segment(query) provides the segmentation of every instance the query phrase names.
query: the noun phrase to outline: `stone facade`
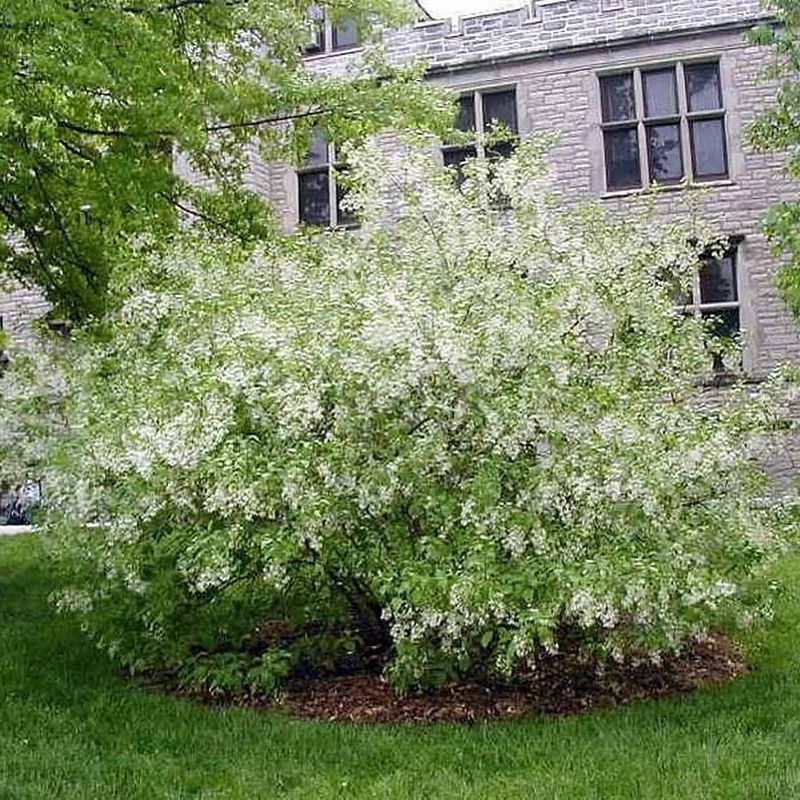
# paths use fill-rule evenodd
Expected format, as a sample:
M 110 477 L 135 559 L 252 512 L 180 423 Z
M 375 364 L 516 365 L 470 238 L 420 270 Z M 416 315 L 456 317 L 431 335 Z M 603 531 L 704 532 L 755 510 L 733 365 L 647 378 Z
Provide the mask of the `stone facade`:
M 475 90 L 515 89 L 520 136 L 555 130 L 561 137 L 550 158 L 556 185 L 567 202 L 596 198 L 621 213 L 633 203 L 644 202 L 642 190 L 606 192 L 606 184 L 599 77 L 604 74 L 627 69 L 669 66 L 679 62 L 718 61 L 725 116 L 728 176 L 723 180 L 667 187 L 656 195 L 655 204 L 666 217 L 691 202 L 725 234 L 739 239 L 737 273 L 741 324 L 746 335 L 745 372 L 756 381 L 784 360 L 800 358 L 800 327 L 791 319 L 774 286 L 777 263 L 760 232 L 760 222 L 769 207 L 781 199 L 794 199 L 798 189 L 782 172 L 782 155 L 759 155 L 747 144 L 746 126 L 775 98 L 776 87 L 762 76 L 769 60 L 768 52 L 745 42 L 745 32 L 766 18 L 759 0 L 537 0 L 508 10 L 453 20 L 425 20 L 405 29 L 385 33 L 384 42 L 390 61 L 401 62 L 423 58 L 428 63 L 428 79 L 459 94 Z M 263 165 L 255 160 L 249 184 L 276 204 L 288 231 L 298 223 L 298 186 L 295 171 L 288 165 Z M 340 74 L 357 53 L 317 55 L 308 60 L 313 69 Z
M 537 0 L 508 10 L 450 20 L 424 20 L 404 30 L 388 32 L 383 39 L 389 58 L 396 63 L 425 59 L 428 79 L 457 93 L 515 89 L 520 137 L 553 130 L 561 136 L 550 157 L 555 183 L 567 203 L 595 197 L 616 213 L 625 213 L 633 204 L 649 202 L 653 194 L 642 190 L 607 191 L 599 77 L 614 72 L 668 67 L 680 63 L 718 62 L 724 110 L 728 174 L 724 179 L 666 187 L 655 195 L 656 210 L 665 218 L 691 203 L 724 234 L 738 239 L 737 280 L 740 322 L 747 341 L 742 364 L 747 377 L 757 382 L 783 361 L 800 359 L 800 328 L 789 314 L 774 287 L 778 264 L 759 229 L 767 208 L 782 199 L 796 199 L 798 187 L 784 175 L 782 155 L 759 155 L 747 144 L 747 126 L 776 97 L 776 85 L 763 78 L 770 53 L 746 42 L 745 32 L 768 19 L 759 0 Z M 271 165 L 253 172 L 253 186 L 276 202 L 288 230 L 298 223 L 297 177 L 291 166 Z M 796 477 L 800 446 L 796 441 L 767 466 L 783 492 Z M 341 74 L 352 54 L 332 54 L 309 59 L 314 68 Z M 688 134 L 688 121 L 681 120 L 684 142 Z
M 412 28 L 390 34 L 387 39 L 391 56 L 399 61 L 420 57 L 428 58 L 432 72 L 469 69 L 478 64 L 526 61 L 533 55 L 562 55 L 578 49 L 599 48 L 640 40 L 651 42 L 689 32 L 705 33 L 713 29 L 749 25 L 766 16 L 759 0 L 586 0 L 534 0 L 514 9 L 468 16 L 453 20 L 430 20 L 421 22 Z
M 0 317 L 3 329 L 13 337 L 24 337 L 29 330 L 32 323 L 48 312 L 50 305 L 34 290 L 13 284 L 0 290 Z
M 769 58 L 768 52 L 747 43 L 743 34 L 766 16 L 758 0 L 535 0 L 503 11 L 447 20 L 425 19 L 402 30 L 384 32 L 384 44 L 389 59 L 397 64 L 424 58 L 428 67 L 428 80 L 459 93 L 477 90 L 515 89 L 520 136 L 525 137 L 540 131 L 558 131 L 561 139 L 550 156 L 555 182 L 568 203 L 594 196 L 620 214 L 642 200 L 643 190 L 607 191 L 599 77 L 610 72 L 706 61 L 718 62 L 724 110 L 728 173 L 724 180 L 668 187 L 656 194 L 656 207 L 665 217 L 692 201 L 725 233 L 739 239 L 737 276 L 740 318 L 747 341 L 743 367 L 748 376 L 757 381 L 779 363 L 800 358 L 800 328 L 790 317 L 775 289 L 776 262 L 760 232 L 760 220 L 774 202 L 796 197 L 797 187 L 783 175 L 781 155 L 758 155 L 747 145 L 747 126 L 775 96 L 776 87 L 762 77 Z M 298 181 L 294 168 L 284 164 L 263 164 L 254 155 L 247 184 L 274 203 L 288 231 L 298 222 Z M 0 299 L 0 311 L 8 328 L 16 329 L 45 308 L 38 300 L 23 291 Z M 308 57 L 309 68 L 342 75 L 359 50 Z M 683 136 L 687 136 L 688 122 L 683 119 Z M 783 472 L 794 467 L 788 460 Z

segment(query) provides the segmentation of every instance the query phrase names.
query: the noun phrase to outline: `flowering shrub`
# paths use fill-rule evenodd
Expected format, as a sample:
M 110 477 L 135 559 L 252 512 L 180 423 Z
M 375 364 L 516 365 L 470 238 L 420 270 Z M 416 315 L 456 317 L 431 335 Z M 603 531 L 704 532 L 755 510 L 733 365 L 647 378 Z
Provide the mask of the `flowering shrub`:
M 432 170 L 424 155 L 352 155 L 353 169 L 368 189 L 355 197 L 364 223 L 359 233 L 300 234 L 247 253 L 190 240 L 128 274 L 119 311 L 94 330 L 76 335 L 62 366 L 68 389 L 63 412 L 69 426 L 49 456 L 49 532 L 67 582 L 57 604 L 78 614 L 99 644 L 133 667 L 199 664 L 205 681 L 224 663 L 223 684 L 273 686 L 290 671 L 381 650 L 395 686 L 432 685 L 460 675 L 508 675 L 528 666 L 536 653 L 577 642 L 586 657 L 656 657 L 717 626 L 748 623 L 768 608 L 764 569 L 785 544 L 780 519 L 760 502 L 766 483 L 752 455 L 777 422 L 772 381 L 758 394 L 735 388 L 712 412 L 700 403 L 701 379 L 709 369 L 712 340 L 702 321 L 673 310 L 674 291 L 686 287 L 712 239 L 695 223 L 656 226 L 646 210 L 622 220 L 608 218 L 598 206 L 565 209 L 550 195 L 537 144 L 524 143 L 508 163 L 467 167 L 465 181 Z

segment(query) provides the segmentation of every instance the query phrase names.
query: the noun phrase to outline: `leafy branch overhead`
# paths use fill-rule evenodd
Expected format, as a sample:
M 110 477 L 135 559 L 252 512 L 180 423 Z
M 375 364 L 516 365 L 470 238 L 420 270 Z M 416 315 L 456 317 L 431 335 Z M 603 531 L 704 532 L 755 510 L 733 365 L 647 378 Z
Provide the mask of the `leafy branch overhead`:
M 776 17 L 772 24 L 761 26 L 751 32 L 749 37 L 752 42 L 771 47 L 775 57 L 766 76 L 780 82 L 776 103 L 761 114 L 750 129 L 750 138 L 755 147 L 762 152 L 776 151 L 786 153 L 786 170 L 791 177 L 800 180 L 800 2 L 796 0 L 769 0 L 764 6 Z M 779 285 L 795 317 L 800 318 L 800 201 L 786 201 L 773 206 L 766 220 L 766 233 L 778 251 L 787 256 L 788 260 L 779 277 Z
M 124 243 L 131 235 L 146 232 L 160 236 L 175 229 L 186 206 L 196 210 L 199 221 L 214 216 L 213 229 L 236 230 L 241 237 L 264 236 L 274 224 L 266 204 L 242 188 L 241 176 L 247 162 L 247 147 L 257 141 L 265 158 L 298 157 L 314 123 L 341 139 L 358 140 L 381 127 L 428 126 L 447 105 L 439 93 L 420 82 L 418 69 L 393 70 L 372 50 L 356 57 L 361 67 L 338 79 L 308 70 L 301 47 L 311 39 L 315 3 L 293 0 L 91 0 L 6 0 L 0 10 L 0 265 L 19 279 L 38 285 L 59 310 L 79 320 L 103 311 L 111 268 L 124 258 Z M 350 0 L 322 5 L 331 19 L 353 19 L 368 39 L 376 21 L 391 26 L 407 19 L 408 8 L 394 0 Z M 218 191 L 189 189 L 173 168 L 173 154 L 178 148 Z

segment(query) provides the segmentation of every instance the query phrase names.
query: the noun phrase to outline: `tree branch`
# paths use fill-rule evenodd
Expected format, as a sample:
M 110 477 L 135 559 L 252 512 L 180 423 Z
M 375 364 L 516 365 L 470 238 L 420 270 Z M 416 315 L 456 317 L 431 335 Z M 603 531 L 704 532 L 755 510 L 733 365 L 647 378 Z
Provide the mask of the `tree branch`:
M 49 287 L 53 288 L 53 282 L 51 278 L 51 272 L 41 251 L 39 245 L 39 237 L 34 228 L 33 228 L 24 221 L 24 211 L 20 207 L 18 203 L 15 203 L 18 214 L 14 214 L 8 207 L 0 203 L 0 212 L 17 228 L 22 231 L 32 251 L 41 271 L 42 281 L 47 283 Z
M 238 123 L 221 123 L 205 127 L 206 132 L 217 132 L 226 130 L 256 127 L 272 124 L 317 116 L 321 116 L 332 113 L 333 109 L 325 108 L 320 108 L 299 112 L 295 112 L 256 119 Z
M 238 237 L 238 232 L 233 228 L 213 217 L 209 215 L 182 203 L 176 198 L 164 192 L 158 192 L 158 195 L 167 201 L 177 209 L 187 214 L 202 220 L 213 226 L 230 234 Z
M 87 153 L 75 144 L 63 139 L 58 139 L 59 143 L 69 152 L 77 157 L 90 163 L 95 163 L 97 159 L 97 155 Z
M 92 128 L 64 120 L 58 120 L 57 125 L 61 128 L 86 135 L 119 138 L 150 138 L 156 136 L 171 137 L 175 136 L 174 132 L 161 130 L 145 131 L 129 131 L 118 129 L 102 129 Z
M 330 108 L 319 108 L 276 115 L 233 123 L 220 123 L 204 126 L 203 131 L 210 133 L 220 132 L 229 130 L 260 127 L 267 125 L 329 114 L 334 110 Z M 61 128 L 85 135 L 103 137 L 145 139 L 157 136 L 175 138 L 176 132 L 167 130 L 135 131 L 116 129 L 93 128 L 64 120 L 60 120 L 56 123 Z

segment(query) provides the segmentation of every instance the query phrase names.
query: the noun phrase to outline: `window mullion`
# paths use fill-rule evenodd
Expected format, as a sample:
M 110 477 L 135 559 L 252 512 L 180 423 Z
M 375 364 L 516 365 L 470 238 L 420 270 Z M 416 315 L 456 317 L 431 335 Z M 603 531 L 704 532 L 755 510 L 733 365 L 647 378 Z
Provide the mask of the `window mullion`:
M 702 301 L 701 290 L 700 271 L 701 267 L 699 267 L 694 270 L 693 276 L 692 295 L 694 309 L 693 309 L 695 317 L 700 317 L 702 314 Z
M 740 303 L 737 299 L 736 301 L 715 302 L 707 303 L 703 303 L 699 305 L 700 311 L 711 311 L 734 310 L 740 308 Z
M 684 167 L 684 179 L 690 182 L 694 180 L 694 171 L 691 147 L 690 125 L 688 119 L 688 103 L 683 63 L 680 62 L 676 64 L 676 73 L 678 108 L 680 116 L 681 149 Z
M 643 120 L 645 115 L 644 96 L 641 71 L 638 67 L 633 72 L 634 84 L 635 110 L 637 123 L 637 135 L 639 148 L 640 170 L 643 186 L 649 185 L 650 181 L 649 161 L 647 144 L 646 127 Z
M 484 131 L 483 96 L 481 91 L 475 91 L 473 97 L 475 116 L 475 132 L 476 136 L 475 145 L 478 158 L 485 158 L 485 151 L 483 139 Z
M 330 227 L 335 228 L 338 224 L 338 212 L 337 191 L 335 171 L 335 160 L 336 156 L 334 144 L 330 143 L 328 147 L 328 162 L 327 166 L 328 172 L 329 215 Z

